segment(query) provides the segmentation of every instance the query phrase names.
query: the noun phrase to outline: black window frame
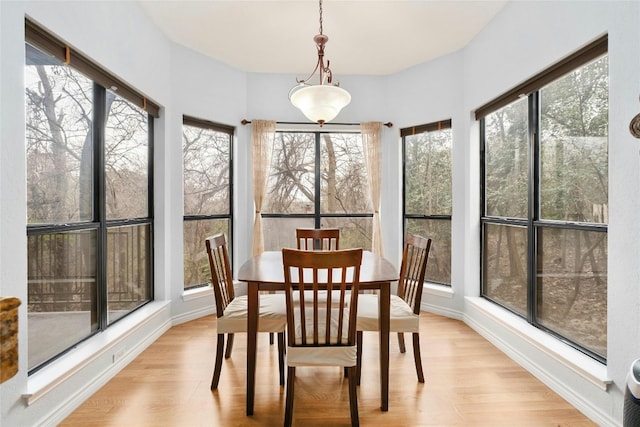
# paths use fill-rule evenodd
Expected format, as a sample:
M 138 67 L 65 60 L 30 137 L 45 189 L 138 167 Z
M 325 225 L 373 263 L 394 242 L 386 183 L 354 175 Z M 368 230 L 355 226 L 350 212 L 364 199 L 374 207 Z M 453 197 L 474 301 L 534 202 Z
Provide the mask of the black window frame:
M 28 369 L 28 375 L 32 375 L 69 352 L 79 344 L 102 332 L 154 300 L 154 124 L 154 119 L 159 116 L 160 107 L 120 79 L 102 68 L 90 58 L 69 45 L 27 17 L 25 21 L 25 50 L 34 48 L 59 60 L 93 82 L 92 141 L 93 154 L 92 177 L 93 182 L 92 195 L 92 219 L 87 221 L 27 224 L 26 231 L 27 237 L 50 234 L 61 234 L 74 231 L 96 231 L 96 282 L 97 318 L 92 316 L 92 323 L 97 323 L 97 329 L 92 331 L 79 341 L 35 366 Z M 147 112 L 148 127 L 147 180 L 147 215 L 143 217 L 108 219 L 106 209 L 105 130 L 107 119 L 105 104 L 107 90 L 113 91 L 120 97 Z M 147 255 L 144 268 L 149 279 L 149 298 L 124 315 L 109 322 L 108 302 L 107 255 L 107 234 L 109 229 L 127 226 L 144 226 L 149 226 L 149 238 L 146 243 Z
M 234 166 L 234 141 L 235 127 L 187 115 L 183 115 L 183 125 L 202 128 L 224 133 L 229 135 L 229 210 L 228 214 L 193 214 L 183 215 L 183 224 L 190 221 L 223 219 L 228 220 L 229 228 L 227 235 L 227 239 L 229 250 L 230 263 L 233 269 L 234 226 Z M 210 281 L 206 283 L 187 285 L 183 283 L 183 290 L 186 291 L 208 286 L 210 285 Z M 205 246 L 203 241 L 202 247 L 203 253 L 205 250 Z M 183 214 L 184 212 L 184 204 L 183 206 Z M 184 174 L 182 178 L 184 181 Z
M 537 322 L 538 287 L 537 282 L 538 254 L 540 250 L 538 243 L 538 233 L 544 229 L 559 229 L 607 233 L 609 224 L 540 219 L 540 119 L 540 92 L 544 87 L 579 68 L 608 54 L 608 35 L 603 35 L 545 70 L 477 109 L 474 117 L 479 121 L 480 163 L 480 296 L 521 317 L 522 315 L 485 294 L 484 269 L 485 227 L 491 225 L 513 226 L 526 228 L 527 242 L 526 262 L 527 286 L 527 312 L 525 320 L 530 324 L 601 363 L 606 364 L 606 358 L 551 329 Z M 528 163 L 527 218 L 489 216 L 486 212 L 486 132 L 485 117 L 525 97 L 527 101 L 528 115 Z
M 407 185 L 406 162 L 406 137 L 416 135 L 422 133 L 426 133 L 438 131 L 446 129 L 452 129 L 452 119 L 448 119 L 405 128 L 400 130 L 400 134 L 402 141 L 402 201 L 403 233 L 403 245 L 407 230 L 407 224 L 408 220 L 425 220 L 448 221 L 450 225 L 449 229 L 451 229 L 452 214 L 445 215 L 439 214 L 408 214 L 406 210 L 406 189 Z M 449 283 L 445 283 L 430 279 L 425 274 L 425 282 L 431 283 L 444 286 L 451 287 L 451 276 Z M 451 247 L 449 247 L 449 256 L 451 259 Z

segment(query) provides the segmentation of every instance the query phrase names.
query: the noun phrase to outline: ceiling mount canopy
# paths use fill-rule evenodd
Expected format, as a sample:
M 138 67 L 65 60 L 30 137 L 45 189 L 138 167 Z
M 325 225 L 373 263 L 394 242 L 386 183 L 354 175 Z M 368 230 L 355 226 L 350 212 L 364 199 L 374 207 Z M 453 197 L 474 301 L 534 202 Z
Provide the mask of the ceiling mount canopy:
M 339 83 L 333 83 L 332 78 L 332 73 L 329 66 L 329 61 L 328 59 L 325 67 L 324 57 L 324 49 L 325 45 L 328 41 L 328 37 L 323 34 L 322 0 L 319 0 L 319 13 L 320 33 L 314 37 L 318 53 L 318 60 L 312 73 L 304 80 L 296 79 L 298 84 L 289 92 L 289 99 L 294 106 L 300 109 L 307 118 L 321 125 L 334 119 L 342 109 L 350 103 L 351 99 L 351 95 L 345 90 L 339 87 Z M 319 74 L 319 84 L 315 85 L 308 83 L 318 70 Z

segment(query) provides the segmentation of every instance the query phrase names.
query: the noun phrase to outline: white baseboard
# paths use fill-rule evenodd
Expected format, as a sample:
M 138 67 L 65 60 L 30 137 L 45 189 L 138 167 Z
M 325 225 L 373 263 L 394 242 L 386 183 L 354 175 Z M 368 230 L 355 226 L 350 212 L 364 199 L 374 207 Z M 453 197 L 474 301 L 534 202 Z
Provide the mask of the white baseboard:
M 37 422 L 32 424 L 38 426 L 56 426 L 101 387 L 116 375 L 172 326 L 169 316 L 169 306 L 164 303 L 156 303 L 143 307 L 138 313 L 134 313 L 130 319 L 123 319 L 121 323 L 95 337 L 93 341 L 89 340 L 80 348 L 52 364 L 29 379 L 31 390 L 22 396 L 27 406 L 37 406 L 40 399 L 52 393 L 58 393 L 59 403 Z M 74 382 L 81 385 L 69 394 L 69 384 Z M 143 339 L 135 338 L 138 333 Z
M 38 424 L 44 426 L 56 426 L 72 413 L 76 409 L 102 387 L 106 384 L 162 335 L 171 328 L 171 324 L 166 322 L 154 331 L 143 341 L 138 343 L 133 347 L 120 359 L 108 368 L 100 373 L 76 393 L 63 402 L 46 421 Z
M 188 322 L 206 316 L 211 315 L 216 313 L 215 305 L 188 312 L 172 317 L 172 324 L 173 326 Z
M 559 380 L 557 376 L 540 364 L 535 362 L 530 355 L 521 351 L 502 335 L 498 335 L 484 323 L 480 322 L 469 313 L 465 313 L 463 320 L 466 324 L 494 345 L 509 357 L 529 372 L 597 424 L 604 427 L 616 427 L 621 424 L 601 409 L 596 407 L 582 395 L 576 389 Z M 537 342 L 535 337 L 527 332 L 525 328 L 518 328 L 514 326 L 518 319 L 503 319 L 499 316 L 495 316 L 485 310 L 485 304 L 491 304 L 479 298 L 474 298 L 470 305 L 494 322 L 493 327 L 497 326 L 504 329 L 506 333 L 513 333 L 525 342 L 534 346 L 535 350 L 554 360 L 560 365 L 564 365 L 567 370 L 579 375 L 587 382 L 600 389 L 605 393 L 611 381 L 606 378 L 606 367 L 597 366 L 598 362 L 585 360 L 586 356 L 582 354 L 574 354 L 574 360 L 569 360 L 565 357 L 567 352 L 578 352 L 573 349 L 566 349 L 564 355 L 560 352 L 544 347 L 548 343 Z M 557 346 L 567 346 L 558 341 Z M 590 372 L 587 366 L 593 368 Z M 575 362 L 577 358 L 581 362 Z

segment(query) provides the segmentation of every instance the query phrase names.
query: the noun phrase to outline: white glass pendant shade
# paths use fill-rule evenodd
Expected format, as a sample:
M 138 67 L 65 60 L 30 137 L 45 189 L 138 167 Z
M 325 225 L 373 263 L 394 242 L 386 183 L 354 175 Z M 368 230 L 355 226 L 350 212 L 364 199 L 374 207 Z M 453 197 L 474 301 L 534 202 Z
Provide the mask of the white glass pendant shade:
M 294 90 L 290 96 L 290 100 L 293 105 L 301 110 L 304 115 L 310 120 L 322 124 L 328 122 L 334 119 L 344 107 L 350 103 L 351 99 L 351 95 L 345 90 L 337 86 L 329 85 L 312 85 L 310 86 L 303 86 Z

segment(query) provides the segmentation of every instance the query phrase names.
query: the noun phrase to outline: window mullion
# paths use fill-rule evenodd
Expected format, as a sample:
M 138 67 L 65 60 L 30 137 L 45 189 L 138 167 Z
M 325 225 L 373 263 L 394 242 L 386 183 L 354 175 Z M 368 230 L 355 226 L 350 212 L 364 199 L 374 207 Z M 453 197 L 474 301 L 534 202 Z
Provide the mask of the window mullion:
M 528 270 L 527 279 L 527 318 L 530 323 L 535 324 L 536 320 L 538 297 L 537 274 L 537 241 L 538 235 L 536 226 L 536 222 L 539 216 L 539 185 L 540 181 L 539 158 L 539 92 L 536 91 L 529 96 L 528 101 L 529 151 L 528 214 L 527 225 L 528 240 L 527 247 L 528 254 L 527 261 Z
M 321 159 L 321 135 L 318 131 L 315 134 L 315 181 L 314 188 L 315 192 L 314 205 L 314 228 L 318 229 L 321 228 Z
M 154 210 L 154 185 L 155 181 L 154 176 L 154 122 L 154 117 L 151 113 L 147 115 L 148 125 L 148 138 L 147 169 L 148 183 L 147 212 L 147 216 L 149 219 L 149 224 L 151 236 L 154 234 L 154 219 L 155 215 Z M 144 268 L 146 269 L 145 275 L 149 278 L 149 283 L 154 284 L 154 271 L 153 267 L 154 263 L 154 249 L 153 239 L 150 246 L 147 246 L 148 252 Z M 152 300 L 155 298 L 155 286 L 151 285 L 150 290 L 149 299 Z
M 486 252 L 485 239 L 486 239 L 485 220 L 487 214 L 486 209 L 486 193 L 487 189 L 486 180 L 486 117 L 484 116 L 479 119 L 480 144 L 480 150 L 479 154 L 480 162 L 480 178 L 479 182 L 480 190 L 480 211 L 479 243 L 480 247 L 479 273 L 480 275 L 480 295 L 486 297 L 486 268 L 485 259 L 487 256 Z
M 233 220 L 234 214 L 234 159 L 233 153 L 234 151 L 234 145 L 233 130 L 229 135 L 229 157 L 228 161 L 229 167 L 229 183 L 228 196 L 229 198 L 227 215 L 228 221 L 228 228 L 229 240 L 231 243 L 231 252 L 230 257 L 232 262 L 234 257 L 233 253 L 236 247 L 234 243 L 234 224 Z M 233 263 L 232 265 L 232 271 L 233 269 Z
M 406 171 L 407 167 L 406 154 L 407 156 L 406 141 L 406 136 L 402 136 L 402 143 L 401 147 L 402 153 L 402 201 L 401 199 L 402 206 L 402 233 L 403 239 L 407 232 L 407 216 L 406 201 L 407 175 Z
M 97 294 L 97 319 L 92 319 L 92 323 L 96 322 L 99 330 L 105 330 L 108 324 L 107 306 L 108 296 L 107 271 L 107 240 L 106 207 L 106 195 L 105 146 L 106 102 L 106 90 L 94 82 L 93 146 L 94 152 L 94 220 L 99 224 L 97 242 L 97 270 L 96 274 L 98 286 L 96 290 Z
M 148 180 L 148 195 L 147 202 L 148 208 L 147 217 L 151 219 L 151 223 L 153 224 L 154 212 L 154 197 L 153 199 L 154 191 L 154 144 L 149 144 L 148 149 L 148 166 L 147 171 L 149 179 Z M 148 113 L 147 118 L 149 124 L 148 135 L 148 141 L 154 141 L 154 116 Z
M 482 117 L 479 121 L 480 141 L 480 151 L 479 155 L 480 159 L 480 212 L 481 220 L 487 216 L 486 207 L 486 118 Z M 484 234 L 482 230 L 480 230 L 481 236 L 481 242 L 483 233 Z

